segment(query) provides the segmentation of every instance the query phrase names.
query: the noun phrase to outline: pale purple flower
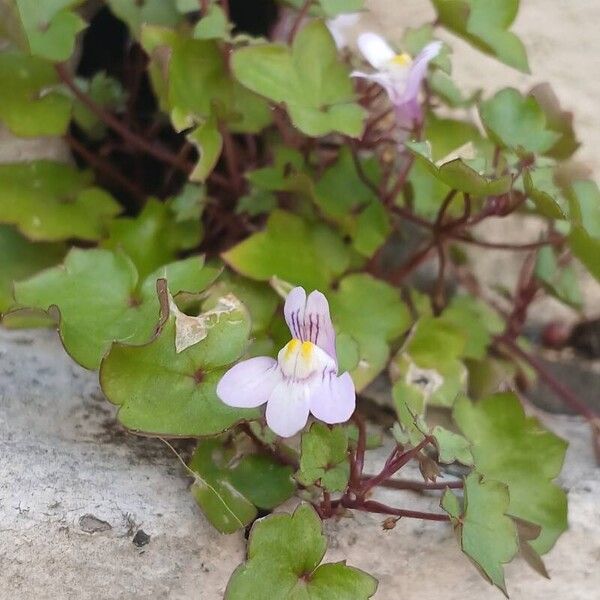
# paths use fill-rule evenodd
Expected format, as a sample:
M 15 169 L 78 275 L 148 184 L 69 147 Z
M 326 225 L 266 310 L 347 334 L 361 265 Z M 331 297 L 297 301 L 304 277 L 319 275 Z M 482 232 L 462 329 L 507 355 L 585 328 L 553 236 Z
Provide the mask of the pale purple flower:
M 329 424 L 346 422 L 354 411 L 356 400 L 354 383 L 348 372 L 338 376 L 337 359 L 335 345 L 335 332 L 331 321 L 327 299 L 320 291 L 313 291 L 307 298 L 305 290 L 300 286 L 290 291 L 285 303 L 284 315 L 293 338 L 280 351 L 276 360 L 270 357 L 256 357 L 238 363 L 225 373 L 217 387 L 217 395 L 227 405 L 240 408 L 253 408 L 266 404 L 266 421 L 270 429 L 282 437 L 291 437 L 306 425 L 310 413 L 319 420 Z
M 443 42 L 437 41 L 429 43 L 413 60 L 407 53 L 397 54 L 382 37 L 374 33 L 368 32 L 360 35 L 357 42 L 362 54 L 375 70 L 372 74 L 354 70 L 351 76 L 367 79 L 375 82 L 385 89 L 394 107 L 398 125 L 403 128 L 409 129 L 422 121 L 422 111 L 419 101 L 419 95 L 422 84 L 426 76 L 429 62 L 439 54 Z
M 346 48 L 349 44 L 349 32 L 356 27 L 360 19 L 360 15 L 357 13 L 352 13 L 350 14 L 341 14 L 334 18 L 327 21 L 326 25 L 333 37 L 336 45 L 339 50 Z

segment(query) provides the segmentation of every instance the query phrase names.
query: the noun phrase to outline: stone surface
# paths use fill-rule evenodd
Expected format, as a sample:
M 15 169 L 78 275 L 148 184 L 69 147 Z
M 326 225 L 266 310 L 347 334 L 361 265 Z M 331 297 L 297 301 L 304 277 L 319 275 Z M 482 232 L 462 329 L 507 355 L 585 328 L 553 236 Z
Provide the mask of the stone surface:
M 97 386 L 96 374 L 81 369 L 67 357 L 53 331 L 0 331 L 0 600 L 141 599 L 216 600 L 222 597 L 229 575 L 244 557 L 243 535 L 220 536 L 207 524 L 188 492 L 189 479 L 175 458 L 160 441 L 135 437 L 122 431 L 114 421 L 114 409 L 103 398 Z M 381 532 L 383 517 L 359 514 L 326 525 L 330 546 L 326 560 L 344 560 L 371 573 L 381 581 L 376 600 L 485 600 L 502 595 L 483 581 L 459 549 L 447 525 L 403 520 L 391 531 Z M 571 442 L 562 482 L 570 491 L 570 528 L 546 559 L 553 581 L 543 580 L 520 561 L 507 567 L 509 588 L 512 600 L 595 599 L 600 588 L 600 503 L 600 472 L 593 460 L 588 430 L 577 417 L 540 416 L 549 426 Z M 426 498 L 407 492 L 382 491 L 382 502 L 427 510 L 438 510 L 436 497 Z M 382 462 L 387 452 L 380 450 L 366 468 L 373 472 Z M 417 477 L 415 470 L 408 470 L 406 477 Z

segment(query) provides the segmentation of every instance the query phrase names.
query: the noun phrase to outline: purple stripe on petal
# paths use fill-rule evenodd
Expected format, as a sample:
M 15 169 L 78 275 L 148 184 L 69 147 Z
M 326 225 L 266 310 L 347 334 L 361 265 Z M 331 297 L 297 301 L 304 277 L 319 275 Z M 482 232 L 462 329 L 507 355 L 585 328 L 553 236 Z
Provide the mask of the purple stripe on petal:
M 217 385 L 217 396 L 227 405 L 238 408 L 254 408 L 265 403 L 278 383 L 282 381 L 282 375 L 277 365 L 277 361 L 270 357 L 255 357 L 237 364 L 227 371 Z
M 411 66 L 402 98 L 402 103 L 417 99 L 422 83 L 427 73 L 427 69 L 430 61 L 438 55 L 442 47 L 442 42 L 438 41 L 434 41 L 425 46 L 421 52 L 417 56 Z
M 308 419 L 310 402 L 308 385 L 289 381 L 278 384 L 273 390 L 268 401 L 266 411 L 266 419 L 268 427 L 280 437 L 291 437 L 304 428 Z
M 318 419 L 329 424 L 342 423 L 347 421 L 354 412 L 356 403 L 356 395 L 354 383 L 349 373 L 345 373 L 338 377 L 332 372 L 327 372 L 324 377 L 319 379 L 317 384 L 311 389 L 310 408 L 310 412 Z
M 313 291 L 308 297 L 306 304 L 305 319 L 305 333 L 308 339 L 323 350 L 337 362 L 335 343 L 335 331 L 331 320 L 328 301 L 324 295 L 318 291 Z
M 286 322 L 293 338 L 300 339 L 302 334 L 302 327 L 304 320 L 304 314 L 306 302 L 306 291 L 301 287 L 294 287 L 289 293 L 286 299 L 284 307 L 284 313 Z

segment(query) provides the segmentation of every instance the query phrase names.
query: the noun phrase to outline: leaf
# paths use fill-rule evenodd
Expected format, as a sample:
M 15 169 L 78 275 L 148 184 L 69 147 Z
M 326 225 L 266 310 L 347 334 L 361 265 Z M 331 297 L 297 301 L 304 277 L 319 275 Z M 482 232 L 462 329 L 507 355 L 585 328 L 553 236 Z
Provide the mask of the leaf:
M 431 0 L 437 12 L 439 21 L 447 28 L 463 38 L 482 51 L 495 57 L 507 64 L 527 73 L 529 69 L 525 47 L 517 36 L 508 30 L 516 18 L 519 6 L 519 0 Z
M 228 448 L 218 439 L 207 439 L 199 443 L 188 466 L 196 475 L 191 491 L 203 512 L 214 527 L 222 533 L 232 533 L 252 522 L 257 516 L 256 506 L 265 509 L 271 509 L 285 501 L 293 494 L 295 487 L 291 476 L 292 472 L 291 468 L 277 464 L 267 457 L 255 455 L 244 456 L 241 460 L 235 461 L 235 450 Z
M 600 239 L 591 237 L 583 226 L 577 225 L 572 228 L 568 236 L 568 240 L 569 246 L 573 254 L 599 282 L 600 280 L 600 262 L 597 257 L 600 256 Z
M 118 419 L 127 428 L 139 432 L 170 437 L 189 437 L 213 435 L 224 431 L 239 421 L 256 419 L 260 413 L 256 410 L 233 409 L 221 402 L 216 393 L 216 385 L 231 363 L 240 358 L 245 348 L 250 327 L 248 316 L 242 305 L 231 296 L 228 301 L 232 309 L 228 312 L 213 315 L 208 322 L 202 321 L 207 333 L 200 341 L 177 353 L 175 336 L 182 335 L 181 327 L 190 323 L 176 324 L 176 315 L 166 307 L 166 289 L 161 292 L 161 323 L 155 336 L 148 344 L 135 346 L 120 342 L 114 343 L 102 363 L 100 373 L 101 386 L 108 399 L 119 407 Z
M 458 514 L 459 506 L 455 496 L 448 488 L 445 493 L 441 505 L 452 517 L 459 535 L 463 552 L 480 568 L 484 575 L 508 597 L 502 565 L 512 560 L 518 551 L 517 533 L 514 523 L 507 515 L 509 504 L 509 494 L 507 486 L 497 481 L 484 479 L 477 473 L 472 473 L 464 481 L 464 510 Z
M 418 142 L 405 142 L 406 147 L 427 170 L 438 180 L 450 188 L 478 197 L 503 194 L 509 190 L 512 182 L 511 177 L 507 175 L 496 179 L 490 178 L 480 174 L 460 159 L 454 159 L 444 163 L 439 166 L 433 161 L 431 147 L 428 143 Z
M 543 167 L 532 170 L 526 169 L 523 174 L 523 180 L 526 193 L 534 202 L 538 212 L 542 215 L 552 219 L 566 219 L 560 189 L 555 184 L 553 178 L 554 171 L 552 167 Z
M 90 241 L 99 240 L 103 235 L 106 222 L 120 212 L 120 206 L 110 195 L 100 188 L 91 187 L 91 174 L 79 171 L 68 165 L 61 163 L 41 160 L 24 163 L 0 164 L 0 222 L 14 225 L 29 238 L 36 241 L 56 241 L 74 238 Z
M 487 479 L 493 479 L 507 485 L 510 493 L 510 504 L 508 514 L 541 526 L 541 535 L 530 544 L 540 554 L 547 552 L 567 526 L 567 501 L 564 491 L 552 481 L 561 471 L 567 444 L 562 439 L 543 429 L 535 418 L 525 416 L 522 406 L 514 394 L 507 393 L 493 395 L 475 404 L 462 397 L 455 405 L 453 416 L 465 436 L 471 441 L 475 468 Z
M 66 61 L 71 55 L 74 49 L 76 36 L 86 25 L 85 21 L 69 9 L 81 4 L 84 0 L 45 0 L 41 2 L 37 0 L 8 0 L 20 17 L 28 48 L 31 54 L 56 62 Z
M 342 492 L 346 489 L 350 473 L 350 464 L 348 458 L 348 438 L 346 428 L 338 426 L 330 428 L 324 424 L 316 422 L 312 425 L 309 431 L 303 434 L 301 444 L 300 467 L 297 477 L 302 484 L 309 485 L 316 483 L 331 492 Z
M 161 266 L 174 261 L 179 251 L 191 249 L 199 243 L 201 238 L 201 223 L 188 220 L 177 222 L 175 214 L 171 206 L 153 199 L 149 199 L 138 216 L 134 218 L 126 217 L 115 219 L 108 225 L 109 236 L 102 242 L 102 246 L 109 249 L 122 249 L 132 260 L 136 267 L 140 278 L 144 278 Z
M 314 201 L 327 217 L 336 222 L 343 233 L 352 237 L 354 246 L 361 255 L 369 257 L 385 242 L 390 231 L 390 223 L 386 212 L 379 200 L 358 175 L 350 149 L 342 147 L 336 162 L 326 170 L 315 186 Z M 362 168 L 371 181 L 379 181 L 379 167 L 375 160 L 363 161 Z
M 439 462 L 446 464 L 450 464 L 457 461 L 470 467 L 473 463 L 473 458 L 470 449 L 470 443 L 462 436 L 454 432 L 448 430 L 438 425 L 432 430 L 432 434 L 435 438 L 439 454 Z
M 363 128 L 363 111 L 354 100 L 353 87 L 346 68 L 340 61 L 334 41 L 325 24 L 318 19 L 305 26 L 296 36 L 292 48 L 277 44 L 256 44 L 235 51 L 232 57 L 232 69 L 237 80 L 249 89 L 277 103 L 285 103 L 294 124 L 305 134 L 315 137 L 325 135 L 334 131 L 358 138 Z
M 580 146 L 575 133 L 573 125 L 573 113 L 562 110 L 558 99 L 549 83 L 542 83 L 535 86 L 530 90 L 529 95 L 534 97 L 544 112 L 546 116 L 547 123 L 549 128 L 560 134 L 560 139 L 545 153 L 549 156 L 558 160 L 564 160 L 571 157 Z
M 13 282 L 28 277 L 41 270 L 60 262 L 66 251 L 66 245 L 58 243 L 33 243 L 21 235 L 12 227 L 0 225 L 0 268 L 0 314 L 9 310 L 15 303 L 13 296 Z
M 573 183 L 567 194 L 569 202 L 569 212 L 570 220 L 575 224 L 582 227 L 593 238 L 600 239 L 600 191 L 597 184 L 593 181 L 587 180 L 580 180 Z
M 161 26 L 174 28 L 182 19 L 182 16 L 178 10 L 176 0 L 144 0 L 141 2 L 138 0 L 107 0 L 108 5 L 114 15 L 126 23 L 132 32 L 134 36 L 139 37 L 141 33 L 143 26 Z
M 228 584 L 225 594 L 225 600 L 245 600 L 249 598 L 280 600 L 290 600 L 294 598 L 311 598 L 317 600 L 365 600 L 373 596 L 377 587 L 376 580 L 362 571 L 341 563 L 330 563 L 319 565 L 326 551 L 326 541 L 321 529 L 321 522 L 313 508 L 306 504 L 301 504 L 292 515 L 284 514 L 275 514 L 255 522 L 250 533 L 248 552 L 248 560 L 235 570 Z
M 560 138 L 560 134 L 550 129 L 548 125 L 546 115 L 534 97 L 530 96 L 524 97 L 516 89 L 506 88 L 496 93 L 493 97 L 481 103 L 479 112 L 483 123 L 490 137 L 500 146 L 517 150 L 522 149 L 529 152 L 538 153 L 544 153 L 552 149 Z
M 397 289 L 382 281 L 376 280 L 367 273 L 347 275 L 339 283 L 338 288 L 329 295 L 329 299 L 333 321 L 338 331 L 349 335 L 358 342 L 360 359 L 358 367 L 351 374 L 358 389 L 362 389 L 371 380 L 384 368 L 389 356 L 389 348 L 388 344 L 405 332 L 409 325 L 410 317 Z
M 61 135 L 66 131 L 71 115 L 71 100 L 54 88 L 58 83 L 58 77 L 51 65 L 42 59 L 15 52 L 5 51 L 0 53 L 0 87 L 3 91 L 0 97 L 0 119 L 15 135 L 23 137 Z
M 341 273 L 347 268 L 349 260 L 347 250 L 339 236 L 326 226 L 316 223 L 310 223 L 291 213 L 276 209 L 270 216 L 264 231 L 255 234 L 233 247 L 222 255 L 223 260 L 242 275 L 261 281 L 267 281 L 275 276 L 310 289 L 327 289 L 333 278 Z
M 577 274 L 571 265 L 560 267 L 552 247 L 545 246 L 538 250 L 535 272 L 535 276 L 539 279 L 550 294 L 559 300 L 575 308 L 579 308 L 583 300 Z
M 229 39 L 232 26 L 229 22 L 226 14 L 219 4 L 212 4 L 209 8 L 207 13 L 199 20 L 193 31 L 193 37 L 196 39 Z
M 365 0 L 315 0 L 314 4 L 318 3 L 318 7 L 314 6 L 312 7 L 311 14 L 325 15 L 329 17 L 333 17 L 339 14 L 357 12 L 363 10 Z M 302 9 L 305 0 L 282 0 L 298 10 Z
M 98 368 L 102 358 L 116 339 L 136 344 L 146 342 L 151 338 L 159 318 L 159 305 L 155 290 L 156 282 L 160 277 L 168 279 L 171 292 L 175 294 L 181 291 L 197 292 L 207 286 L 217 275 L 214 269 L 203 268 L 204 260 L 200 257 L 194 257 L 159 268 L 155 273 L 140 282 L 135 266 L 124 253 L 105 250 L 83 250 L 74 248 L 68 254 L 63 265 L 44 271 L 25 281 L 15 284 L 15 298 L 20 305 L 45 310 L 57 307 L 60 314 L 59 329 L 62 341 L 68 353 L 81 365 L 90 369 Z
M 214 118 L 210 118 L 187 135 L 187 139 L 197 148 L 199 155 L 199 159 L 189 177 L 191 181 L 205 182 L 217 163 L 221 154 L 223 146 L 223 139 L 216 122 Z

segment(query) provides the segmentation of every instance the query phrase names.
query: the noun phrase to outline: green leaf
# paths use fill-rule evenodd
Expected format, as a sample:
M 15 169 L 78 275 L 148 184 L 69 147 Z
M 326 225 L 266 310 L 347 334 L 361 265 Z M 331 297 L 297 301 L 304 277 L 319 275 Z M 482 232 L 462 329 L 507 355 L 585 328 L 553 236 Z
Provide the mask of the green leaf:
M 450 188 L 478 197 L 503 194 L 509 190 L 512 182 L 512 178 L 508 175 L 495 179 L 489 178 L 479 173 L 460 159 L 454 159 L 439 165 L 433 161 L 431 146 L 425 142 L 405 142 L 407 149 L 411 151 L 419 162 L 437 179 Z
M 181 291 L 199 292 L 216 277 L 215 269 L 203 269 L 203 258 L 194 257 L 162 267 L 140 283 L 135 266 L 125 254 L 106 250 L 83 250 L 74 248 L 68 254 L 63 265 L 44 271 L 25 281 L 15 284 L 15 298 L 20 305 L 45 310 L 57 307 L 60 314 L 59 328 L 62 341 L 68 353 L 79 363 L 88 369 L 96 369 L 113 341 L 120 340 L 141 344 L 151 338 L 159 318 L 159 305 L 155 290 L 156 280 L 162 277 L 168 278 L 171 292 L 175 294 Z
M 557 299 L 575 308 L 579 308 L 583 300 L 578 277 L 572 265 L 560 267 L 553 247 L 545 246 L 538 251 L 535 272 L 535 276 L 541 281 L 548 292 Z
M 141 2 L 138 0 L 107 0 L 108 5 L 115 16 L 116 16 L 127 24 L 134 35 L 139 38 L 142 30 L 143 26 L 161 26 L 174 28 L 182 19 L 182 16 L 178 10 L 176 0 L 144 0 Z M 199 6 L 196 2 L 196 8 Z
M 187 139 L 198 149 L 199 159 L 192 172 L 189 177 L 191 181 L 205 182 L 217 163 L 222 151 L 223 143 L 223 139 L 215 119 L 211 117 L 187 135 Z
M 199 243 L 201 238 L 201 226 L 199 222 L 187 221 L 177 222 L 175 213 L 169 206 L 154 199 L 150 199 L 136 218 L 124 217 L 113 220 L 108 227 L 109 237 L 102 242 L 103 246 L 110 249 L 120 248 L 131 258 L 137 269 L 139 277 L 143 279 L 159 267 L 175 260 L 179 251 L 191 249 Z
M 475 404 L 462 397 L 455 405 L 453 416 L 463 433 L 472 442 L 472 451 L 476 470 L 487 479 L 494 479 L 507 485 L 510 493 L 510 504 L 508 514 L 541 526 L 541 535 L 530 544 L 540 554 L 547 552 L 567 526 L 567 499 L 562 489 L 552 481 L 560 472 L 564 459 L 567 444 L 554 434 L 543 429 L 534 417 L 526 417 L 518 398 L 513 394 L 495 394 Z
M 66 245 L 58 243 L 33 243 L 21 235 L 12 227 L 0 225 L 0 255 L 2 259 L 0 263 L 0 315 L 10 309 L 15 303 L 13 296 L 13 282 L 28 277 L 41 270 L 60 262 L 66 251 Z
M 314 4 L 320 5 L 311 7 L 311 14 L 324 15 L 330 17 L 334 17 L 340 14 L 347 13 L 351 13 L 363 10 L 364 6 L 364 0 L 315 0 Z M 304 0 L 282 0 L 286 3 L 299 10 L 303 8 Z
M 245 456 L 237 462 L 234 448 L 228 448 L 219 439 L 201 440 L 188 466 L 195 473 L 195 480 L 191 489 L 192 493 L 205 515 L 214 527 L 222 533 L 232 533 L 246 526 L 257 517 L 257 507 L 271 509 L 285 501 L 293 494 L 295 487 L 291 476 L 292 472 L 291 468 L 277 464 L 267 457 L 255 455 Z
M 431 433 L 434 437 L 438 448 L 439 458 L 439 463 L 450 464 L 457 461 L 470 467 L 473 463 L 473 458 L 470 449 L 470 443 L 462 436 L 454 432 L 448 430 L 439 425 L 433 428 Z
M 37 0 L 9 0 L 19 15 L 25 35 L 28 47 L 31 54 L 56 62 L 66 61 L 73 52 L 76 36 L 87 24 L 82 19 L 70 9 L 81 4 L 84 0 L 45 0 L 41 2 Z
M 295 125 L 304 133 L 311 136 L 322 136 L 334 131 L 358 138 L 363 128 L 363 111 L 354 100 L 353 88 L 346 68 L 340 61 L 334 41 L 325 24 L 318 19 L 303 28 L 295 38 L 292 48 L 277 44 L 257 44 L 234 51 L 231 63 L 235 77 L 247 88 L 277 103 L 285 104 Z
M 377 197 L 358 175 L 350 149 L 343 147 L 340 151 L 337 161 L 327 169 L 315 186 L 314 200 L 323 213 L 338 225 L 343 233 L 352 237 L 354 246 L 361 255 L 369 257 L 385 242 L 390 231 L 390 225 L 387 213 Z M 380 178 L 377 160 L 363 161 L 362 167 L 368 178 L 376 182 Z
M 543 167 L 532 170 L 526 169 L 523 174 L 523 179 L 525 190 L 529 198 L 531 198 L 535 204 L 538 212 L 542 215 L 552 219 L 564 219 L 566 218 L 560 189 L 555 185 L 553 177 L 554 169 L 551 167 Z
M 507 597 L 503 567 L 502 565 L 512 560 L 518 551 L 517 531 L 513 521 L 507 515 L 509 507 L 509 493 L 507 486 L 497 481 L 484 479 L 477 473 L 472 473 L 464 480 L 464 508 L 461 515 L 457 499 L 450 490 L 446 490 L 441 505 L 452 517 L 459 535 L 463 552 L 479 566 L 484 575 L 495 585 L 501 589 Z
M 221 402 L 216 393 L 216 385 L 231 363 L 240 358 L 245 349 L 250 328 L 248 316 L 239 301 L 232 296 L 225 298 L 219 307 L 197 317 L 188 317 L 179 312 L 172 301 L 168 310 L 164 289 L 161 295 L 162 319 L 154 340 L 146 344 L 136 346 L 115 342 L 101 365 L 100 380 L 103 391 L 111 402 L 119 406 L 118 419 L 127 428 L 161 436 L 184 437 L 206 436 L 218 433 L 245 419 L 256 419 L 260 413 L 256 410 L 234 409 Z
M 577 225 L 572 228 L 568 236 L 568 240 L 569 246 L 574 256 L 579 259 L 591 274 L 600 282 L 600 262 L 597 257 L 600 256 L 600 239 L 591 237 L 585 229 L 581 226 Z
M 490 137 L 500 146 L 516 150 L 523 150 L 536 153 L 544 153 L 552 149 L 560 138 L 560 134 L 550 129 L 544 112 L 534 97 L 524 97 L 516 89 L 506 88 L 496 93 L 492 98 L 480 104 L 480 115 L 483 123 Z
M 79 171 L 68 165 L 49 161 L 33 161 L 28 163 L 0 164 L 0 222 L 14 225 L 30 239 L 38 241 L 56 241 L 74 238 L 90 241 L 98 240 L 103 236 L 106 221 L 120 212 L 120 206 L 110 195 L 100 188 L 92 187 L 90 173 Z
M 524 72 L 529 73 L 529 68 L 525 47 L 517 36 L 508 30 L 516 18 L 519 6 L 519 0 L 431 0 L 437 12 L 439 21 L 447 28 L 463 38 L 479 49 Z
M 577 225 L 583 227 L 592 238 L 600 239 L 600 191 L 597 184 L 593 181 L 587 180 L 580 180 L 573 183 L 568 193 L 570 220 Z
M 194 28 L 193 37 L 197 39 L 229 39 L 232 27 L 228 20 L 223 8 L 217 4 L 212 4 L 209 8 L 207 14 L 202 17 Z
M 247 561 L 235 570 L 228 584 L 225 594 L 225 600 L 245 600 L 249 598 L 280 600 L 311 598 L 315 600 L 365 600 L 373 596 L 377 587 L 376 580 L 360 570 L 347 566 L 343 563 L 330 563 L 319 565 L 326 551 L 326 540 L 321 529 L 321 521 L 312 507 L 304 504 L 298 507 L 292 515 L 275 514 L 255 522 L 250 533 Z
M 397 289 L 384 282 L 363 273 L 348 275 L 340 281 L 337 289 L 329 295 L 332 317 L 337 330 L 350 336 L 358 343 L 360 359 L 359 366 L 350 373 L 358 389 L 364 388 L 385 366 L 389 357 L 389 343 L 398 338 L 408 328 L 410 320 L 408 310 L 403 302 Z
M 334 492 L 341 492 L 345 490 L 348 482 L 350 471 L 350 466 L 348 458 L 348 438 L 346 428 L 338 426 L 330 428 L 321 423 L 314 423 L 308 432 L 302 434 L 300 466 L 298 477 L 300 482 L 305 485 L 317 483 L 327 490 Z
M 580 146 L 575 133 L 573 125 L 573 117 L 572 113 L 562 110 L 558 99 L 549 83 L 540 83 L 533 88 L 528 94 L 534 97 L 544 112 L 546 116 L 548 127 L 554 131 L 560 133 L 560 139 L 545 153 L 549 156 L 558 160 L 564 160 L 571 157 Z
M 270 216 L 265 231 L 254 234 L 223 254 L 223 258 L 230 266 L 243 275 L 259 281 L 267 281 L 274 276 L 311 289 L 327 289 L 333 278 L 341 273 L 347 268 L 349 259 L 347 250 L 339 236 L 326 226 L 316 223 L 308 223 L 296 215 L 276 209 Z
M 0 119 L 15 135 L 24 137 L 61 135 L 65 132 L 70 121 L 71 101 L 68 97 L 53 88 L 58 84 L 58 77 L 51 64 L 39 58 L 9 51 L 0 52 L 0 87 L 3 91 L 0 97 Z

